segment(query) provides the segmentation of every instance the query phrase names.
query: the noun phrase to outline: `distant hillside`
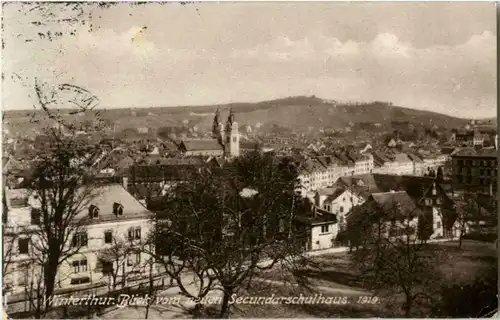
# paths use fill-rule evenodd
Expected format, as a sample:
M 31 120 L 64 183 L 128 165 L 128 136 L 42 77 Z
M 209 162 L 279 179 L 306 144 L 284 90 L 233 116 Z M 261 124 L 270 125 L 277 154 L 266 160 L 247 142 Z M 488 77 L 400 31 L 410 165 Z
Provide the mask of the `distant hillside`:
M 304 131 L 321 128 L 328 129 L 342 129 L 348 126 L 365 125 L 378 123 L 382 127 L 389 129 L 393 123 L 411 124 L 416 127 L 423 125 L 428 126 L 436 125 L 441 128 L 448 129 L 462 127 L 471 120 L 453 117 L 433 112 L 417 110 L 396 106 L 383 102 L 361 103 L 343 103 L 314 97 L 299 96 L 254 103 L 234 103 L 221 105 L 166 107 L 123 109 L 108 109 L 102 111 L 102 116 L 114 122 L 120 127 L 143 127 L 156 128 L 184 123 L 189 126 L 197 125 L 199 131 L 210 130 L 214 113 L 217 107 L 221 110 L 223 118 L 227 117 L 228 111 L 232 107 L 236 115 L 236 120 L 242 125 L 248 125 L 254 128 L 259 127 L 263 129 L 276 126 L 297 131 Z M 25 118 L 28 111 L 6 112 L 6 118 L 15 123 L 19 122 L 18 116 Z

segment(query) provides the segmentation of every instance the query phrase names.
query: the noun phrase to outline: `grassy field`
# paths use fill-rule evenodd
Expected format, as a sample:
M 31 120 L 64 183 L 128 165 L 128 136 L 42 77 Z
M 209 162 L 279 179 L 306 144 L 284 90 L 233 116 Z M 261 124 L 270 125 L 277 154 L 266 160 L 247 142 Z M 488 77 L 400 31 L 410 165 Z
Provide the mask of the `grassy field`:
M 317 317 L 394 317 L 403 316 L 400 307 L 401 299 L 392 293 L 384 292 L 378 293 L 378 301 L 374 304 L 359 303 L 360 296 L 370 295 L 361 282 L 349 262 L 348 253 L 319 256 L 314 258 L 315 266 L 302 271 L 309 281 L 309 285 L 316 289 L 312 291 L 292 285 L 293 277 L 278 270 L 271 270 L 262 273 L 259 277 L 270 280 L 286 282 L 286 284 L 280 284 L 276 282 L 256 282 L 242 295 L 255 296 L 297 296 L 302 294 L 309 296 L 320 293 L 330 297 L 335 290 L 340 290 L 332 296 L 342 297 L 347 297 L 349 302 L 345 304 L 285 305 L 238 305 L 233 308 L 232 317 L 236 318 L 243 317 L 286 318 Z M 436 244 L 432 246 L 433 252 L 439 256 L 439 270 L 442 276 L 442 282 L 436 283 L 436 287 L 428 290 L 437 289 L 444 284 L 466 284 L 471 282 L 487 268 L 496 268 L 497 262 L 497 252 L 494 244 L 474 241 L 464 241 L 462 248 L 458 250 L 458 244 L 454 242 Z M 423 317 L 432 315 L 429 310 L 417 310 Z M 367 292 L 360 294 L 361 290 Z

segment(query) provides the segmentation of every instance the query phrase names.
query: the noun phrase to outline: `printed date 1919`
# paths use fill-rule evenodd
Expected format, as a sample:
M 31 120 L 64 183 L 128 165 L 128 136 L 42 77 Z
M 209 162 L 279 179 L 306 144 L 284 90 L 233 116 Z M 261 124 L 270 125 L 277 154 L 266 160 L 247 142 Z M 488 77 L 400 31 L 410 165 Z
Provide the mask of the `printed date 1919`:
M 359 296 L 357 300 L 357 303 L 360 304 L 376 304 L 380 303 L 380 299 L 378 297 L 374 296 Z

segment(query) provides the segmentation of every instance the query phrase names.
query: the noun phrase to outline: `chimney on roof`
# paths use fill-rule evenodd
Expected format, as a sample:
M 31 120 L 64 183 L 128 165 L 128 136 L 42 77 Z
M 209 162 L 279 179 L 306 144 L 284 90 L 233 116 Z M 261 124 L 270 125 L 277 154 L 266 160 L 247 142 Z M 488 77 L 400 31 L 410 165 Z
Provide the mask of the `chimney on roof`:
M 122 184 L 124 189 L 128 190 L 128 177 L 123 177 L 122 180 Z

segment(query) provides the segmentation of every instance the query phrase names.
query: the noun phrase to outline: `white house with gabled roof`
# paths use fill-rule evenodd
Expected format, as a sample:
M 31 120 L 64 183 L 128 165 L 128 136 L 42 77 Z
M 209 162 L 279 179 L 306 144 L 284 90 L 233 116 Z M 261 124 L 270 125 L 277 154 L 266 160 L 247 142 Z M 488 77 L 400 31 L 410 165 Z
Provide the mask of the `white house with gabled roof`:
M 69 288 L 76 289 L 99 285 L 112 285 L 111 271 L 117 274 L 121 285 L 125 285 L 127 280 L 140 275 L 144 263 L 150 256 L 132 249 L 140 247 L 152 229 L 152 213 L 137 200 L 120 184 L 114 184 L 95 187 L 85 204 L 75 218 L 75 221 L 81 221 L 83 226 L 78 228 L 78 233 L 69 235 L 66 248 L 79 247 L 78 253 L 74 254 L 60 265 L 56 279 L 56 291 Z M 7 190 L 5 195 L 7 214 L 4 218 L 4 229 L 3 258 L 10 260 L 4 280 L 9 293 L 21 293 L 41 275 L 41 269 L 36 260 L 37 250 L 44 241 L 40 241 L 39 225 L 41 218 L 40 205 L 36 195 L 24 189 Z M 125 244 L 128 249 L 120 264 L 102 253 L 114 246 L 117 242 Z

